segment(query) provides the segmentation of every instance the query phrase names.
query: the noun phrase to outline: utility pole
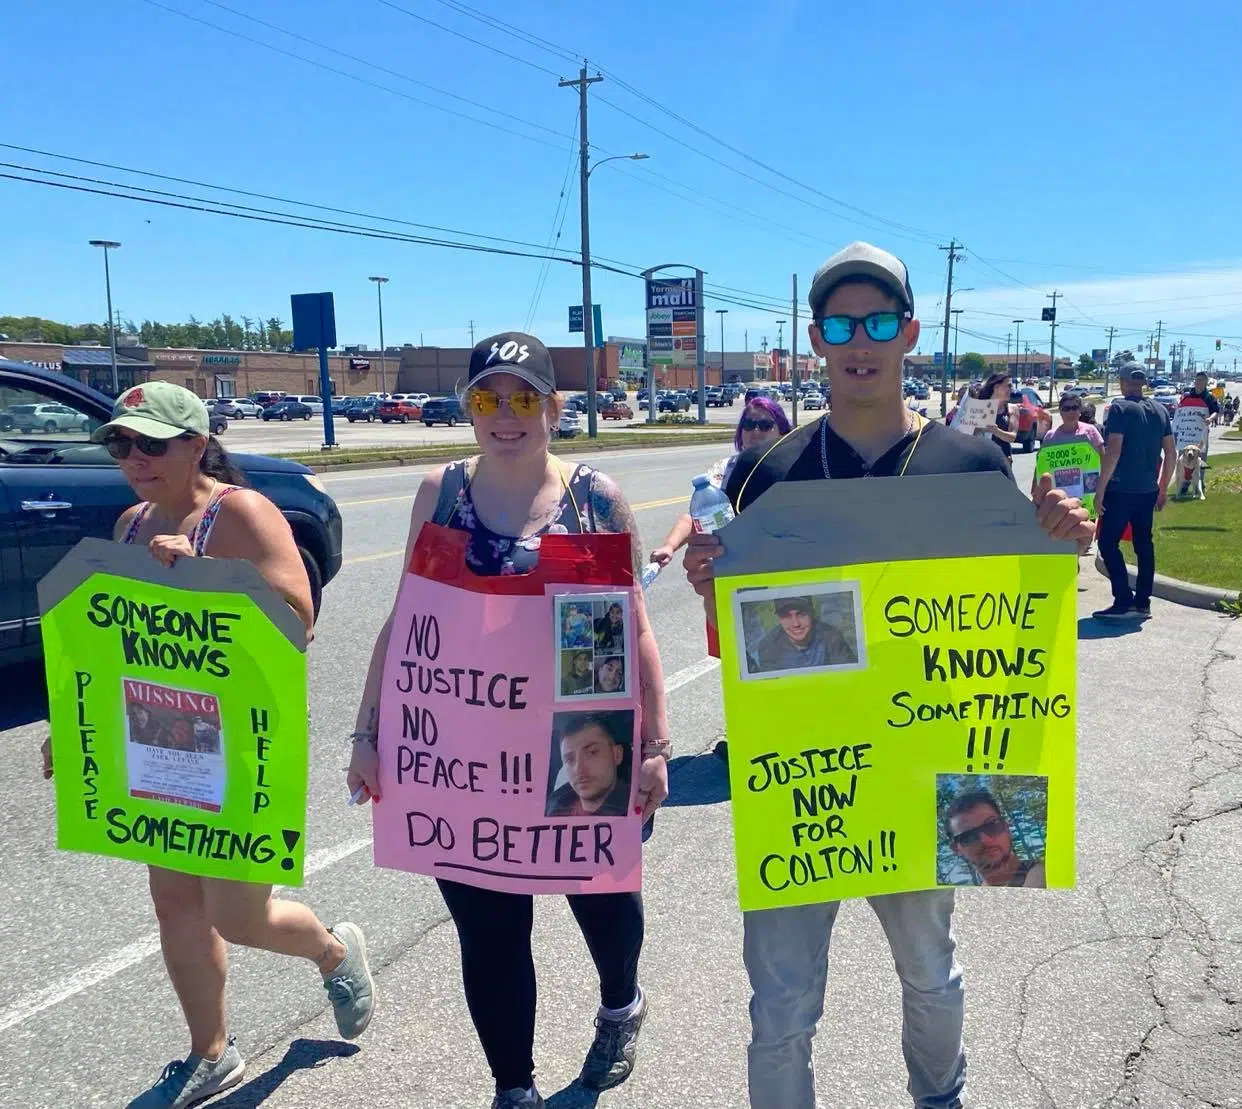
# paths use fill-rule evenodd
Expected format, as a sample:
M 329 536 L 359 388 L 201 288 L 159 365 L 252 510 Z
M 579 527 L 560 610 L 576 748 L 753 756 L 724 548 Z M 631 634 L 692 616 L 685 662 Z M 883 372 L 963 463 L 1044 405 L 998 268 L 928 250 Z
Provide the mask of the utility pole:
M 1154 361 L 1153 360 L 1152 375 L 1154 376 L 1159 372 L 1158 367 L 1162 334 L 1163 320 L 1158 322 L 1153 353 Z
M 576 87 L 579 95 L 580 174 L 581 252 L 583 323 L 588 419 L 588 436 L 592 439 L 597 438 L 596 368 L 591 272 L 589 228 L 589 188 L 588 95 L 589 85 L 603 80 L 603 76 L 588 77 L 585 63 L 580 69 L 578 80 L 560 80 L 557 87 Z
M 939 249 L 948 251 L 948 273 L 946 290 L 941 373 L 941 417 L 945 417 L 947 413 L 949 338 L 953 284 L 954 263 L 960 256 L 957 252 L 961 244 L 957 244 L 955 239 L 951 239 L 949 247 L 940 246 Z
M 381 393 L 387 393 L 386 376 L 386 350 L 384 336 L 382 302 L 382 285 L 388 282 L 389 278 L 385 276 L 372 276 L 367 279 L 376 283 L 379 320 L 379 340 L 381 359 Z
M 111 377 L 112 390 L 114 399 L 120 395 L 118 374 L 116 344 L 116 326 L 113 316 L 110 286 L 110 273 L 108 256 L 109 250 L 120 248 L 121 242 L 107 240 L 90 240 L 89 245 L 103 249 L 105 265 L 106 294 L 109 326 Z
M 1105 360 L 1103 391 L 1106 397 L 1108 393 L 1111 360 L 1111 352 L 1116 329 L 1111 325 L 1108 330 L 1108 353 Z
M 783 351 L 783 327 L 787 321 L 783 320 L 777 320 L 778 330 L 778 341 L 776 349 L 777 353 L 777 364 L 774 368 L 776 372 L 775 380 L 780 381 L 781 379 L 780 374 L 781 368 L 779 364 Z
M 1051 310 L 1045 309 L 1044 316 L 1050 321 L 1051 327 L 1050 350 L 1050 371 L 1048 401 L 1051 405 L 1056 382 L 1055 334 L 1056 328 L 1056 301 L 1062 295 L 1056 290 L 1046 298 L 1053 300 Z
M 958 354 L 958 329 L 960 321 L 960 316 L 964 310 L 960 309 L 952 309 L 952 313 L 954 317 L 954 338 L 953 353 L 952 376 L 952 391 L 956 395 L 957 388 L 956 369 L 956 365 Z
M 721 358 L 721 385 L 723 386 L 725 382 L 725 356 L 724 317 L 728 313 L 728 309 L 716 309 L 720 322 Z
M 475 344 L 475 321 L 470 320 L 468 324 L 471 348 L 473 348 Z
M 744 352 L 749 352 L 748 329 L 744 329 Z
M 1008 364 L 1011 352 L 1012 331 L 1006 335 L 1006 372 L 1009 368 Z
M 1020 330 L 1021 324 L 1026 321 L 1019 319 L 1010 321 L 1016 325 L 1014 346 L 1015 364 L 1015 377 L 1021 369 L 1024 363 L 1019 361 L 1021 357 L 1020 350 Z M 1007 363 L 1005 371 L 1009 372 L 1009 367 Z
M 799 376 L 797 367 L 798 327 L 798 284 L 797 273 L 792 275 L 792 313 L 790 366 L 792 389 L 792 425 L 795 429 L 798 424 Z

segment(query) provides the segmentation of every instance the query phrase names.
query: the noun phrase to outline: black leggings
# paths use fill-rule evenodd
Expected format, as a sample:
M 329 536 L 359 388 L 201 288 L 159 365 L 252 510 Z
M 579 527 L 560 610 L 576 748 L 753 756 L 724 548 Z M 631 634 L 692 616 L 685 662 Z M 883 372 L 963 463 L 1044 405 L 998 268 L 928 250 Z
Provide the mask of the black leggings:
M 536 981 L 532 954 L 533 896 L 495 891 L 438 879 L 438 885 L 455 924 L 460 942 L 464 988 L 468 1007 L 498 1090 L 532 1086 L 534 1069 L 533 1054 L 536 1004 Z M 608 1009 L 627 1007 L 637 996 L 637 970 L 645 930 L 640 893 L 568 895 L 569 905 L 580 927 L 600 977 L 601 1004 Z

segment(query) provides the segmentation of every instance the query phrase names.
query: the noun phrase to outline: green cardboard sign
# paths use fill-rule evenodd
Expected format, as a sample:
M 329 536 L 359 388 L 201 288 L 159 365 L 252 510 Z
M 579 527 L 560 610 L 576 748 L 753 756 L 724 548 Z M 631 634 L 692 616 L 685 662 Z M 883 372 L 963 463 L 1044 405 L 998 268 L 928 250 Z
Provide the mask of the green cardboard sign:
M 308 736 L 305 632 L 299 619 L 249 562 L 185 557 L 166 569 L 143 548 L 86 538 L 39 585 L 55 776 L 58 848 L 128 859 L 198 876 L 294 886 L 303 882 Z
M 1035 475 L 1037 480 L 1045 473 L 1052 473 L 1055 487 L 1064 490 L 1068 495 L 1079 499 L 1088 510 L 1092 520 L 1096 518 L 1095 499 L 1101 467 L 1101 456 L 1087 440 L 1056 443 L 1041 448 L 1036 457 Z

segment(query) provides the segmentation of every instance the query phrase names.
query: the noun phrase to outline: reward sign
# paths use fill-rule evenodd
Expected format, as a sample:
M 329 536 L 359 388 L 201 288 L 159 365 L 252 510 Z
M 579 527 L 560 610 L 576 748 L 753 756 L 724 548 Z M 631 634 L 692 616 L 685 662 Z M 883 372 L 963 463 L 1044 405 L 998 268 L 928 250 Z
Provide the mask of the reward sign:
M 1209 413 L 1206 405 L 1197 402 L 1190 404 L 1182 404 L 1174 410 L 1172 418 L 1172 428 L 1176 443 L 1176 449 L 1180 451 L 1191 444 L 1205 450 L 1208 443 L 1208 423 Z
M 1035 524 L 1031 506 L 1001 474 L 972 474 L 864 481 L 784 483 L 774 486 L 720 533 L 727 553 L 717 561 L 717 601 L 741 908 L 751 910 L 954 885 L 1071 886 L 1074 880 L 1075 570 L 1073 547 L 1048 540 Z M 947 529 L 939 515 L 946 498 L 973 508 Z
M 298 886 L 302 881 L 307 780 L 307 737 L 305 633 L 300 620 L 248 562 L 188 557 L 165 569 L 145 549 L 86 538 L 39 585 L 57 800 L 57 840 L 59 848 L 120 857 L 199 876 Z
M 1037 454 L 1035 473 L 1037 481 L 1044 473 L 1051 473 L 1056 488 L 1064 490 L 1070 497 L 1078 498 L 1089 511 L 1091 519 L 1095 519 L 1095 499 L 1101 466 L 1100 455 L 1090 443 L 1085 441 L 1061 443 L 1043 447 Z
M 641 887 L 641 823 L 633 813 L 639 753 L 633 582 L 628 535 L 543 536 L 535 572 L 480 579 L 463 568 L 467 533 L 425 524 L 399 592 L 382 683 L 379 744 L 381 801 L 374 806 L 375 864 L 499 890 L 532 893 L 610 892 Z

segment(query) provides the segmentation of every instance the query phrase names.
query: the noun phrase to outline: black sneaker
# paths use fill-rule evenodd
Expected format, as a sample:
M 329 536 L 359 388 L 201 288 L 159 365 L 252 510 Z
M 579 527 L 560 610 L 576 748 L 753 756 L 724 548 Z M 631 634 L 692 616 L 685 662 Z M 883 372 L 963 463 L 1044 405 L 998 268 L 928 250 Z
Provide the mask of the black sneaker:
M 545 1109 L 546 1104 L 536 1088 L 532 1086 L 529 1090 L 520 1087 L 497 1092 L 490 1109 Z
M 596 1016 L 596 1036 L 589 1050 L 579 1077 L 580 1085 L 589 1090 L 603 1091 L 621 1084 L 631 1075 L 636 1060 L 638 1036 L 647 1011 L 646 999 L 640 988 L 638 1005 L 629 1019 L 617 1021 Z
M 1151 617 L 1151 609 L 1150 602 L 1136 602 L 1132 606 L 1133 613 L 1140 618 L 1147 619 Z
M 1095 611 L 1093 617 L 1099 619 L 1117 619 L 1129 617 L 1134 613 L 1131 604 L 1123 604 L 1116 601 L 1107 608 Z

